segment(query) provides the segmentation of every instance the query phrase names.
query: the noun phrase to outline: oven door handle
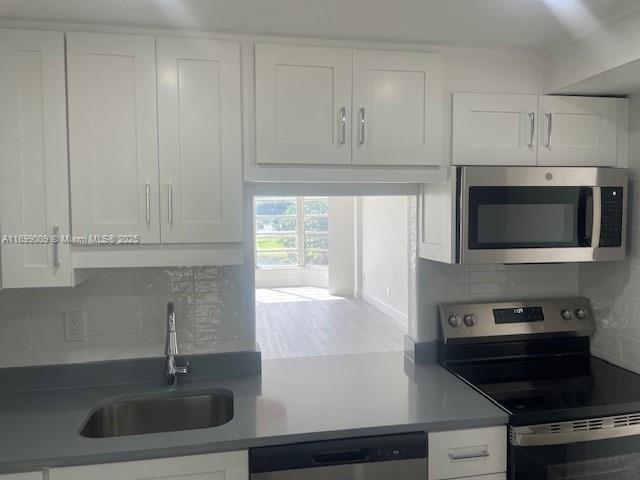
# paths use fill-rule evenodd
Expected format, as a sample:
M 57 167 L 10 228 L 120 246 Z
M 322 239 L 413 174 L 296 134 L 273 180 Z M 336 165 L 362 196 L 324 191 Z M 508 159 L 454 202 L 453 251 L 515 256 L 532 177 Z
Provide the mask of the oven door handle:
M 537 425 L 530 427 L 510 427 L 509 432 L 509 443 L 514 446 L 540 446 L 561 445 L 611 439 L 632 436 L 640 436 L 640 424 L 632 425 L 616 426 L 613 418 L 602 419 L 609 423 L 599 428 L 581 430 L 565 431 L 551 431 L 547 428 L 551 425 Z
M 593 205 L 592 209 L 593 211 L 593 217 L 591 237 L 591 248 L 594 249 L 595 254 L 595 249 L 599 247 L 601 230 L 602 216 L 601 188 L 602 187 L 593 187 L 593 195 L 592 199 Z

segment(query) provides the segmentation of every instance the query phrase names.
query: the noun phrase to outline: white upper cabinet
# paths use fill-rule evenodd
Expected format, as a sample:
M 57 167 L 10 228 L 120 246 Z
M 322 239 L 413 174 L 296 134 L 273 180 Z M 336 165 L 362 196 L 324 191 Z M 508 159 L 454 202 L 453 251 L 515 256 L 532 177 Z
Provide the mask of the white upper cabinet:
M 457 165 L 513 165 L 570 166 L 610 166 L 627 167 L 628 122 L 628 100 L 618 98 L 520 95 L 516 94 L 478 94 L 456 93 L 453 97 L 452 148 L 452 164 Z
M 36 287 L 71 286 L 72 272 L 69 244 L 49 242 L 43 235 L 69 235 L 69 212 L 67 152 L 64 33 L 54 32 L 0 30 L 0 138 L 0 235 L 35 235 L 33 243 L 13 244 L 2 242 L 2 287 Z
M 540 104 L 538 165 L 581 165 L 616 166 L 617 144 L 616 122 L 617 118 L 617 99 L 609 98 L 575 97 L 567 96 L 540 96 Z
M 452 161 L 453 165 L 536 165 L 537 157 L 537 129 L 538 95 L 481 94 L 464 93 L 453 94 Z
M 256 132 L 257 164 L 351 164 L 351 138 L 350 134 L 352 74 L 352 49 L 284 45 L 256 44 L 255 49 Z
M 161 236 L 162 243 L 206 243 L 242 241 L 242 172 L 240 70 L 240 49 L 237 43 L 216 41 L 204 39 L 157 38 L 158 82 L 158 136 L 159 140 Z
M 67 33 L 70 168 L 71 172 L 72 227 L 74 235 L 139 235 L 142 243 L 158 243 L 160 239 L 158 204 L 158 148 L 156 102 L 156 63 L 154 37 L 85 33 Z
M 442 95 L 441 60 L 439 55 L 419 52 L 353 50 L 353 163 L 363 165 L 387 165 L 391 166 L 416 165 L 440 165 L 442 161 Z
M 442 97 L 441 60 L 439 55 L 420 52 L 381 51 L 305 46 L 257 44 L 255 50 L 256 164 L 289 164 L 312 165 L 427 166 L 442 164 Z

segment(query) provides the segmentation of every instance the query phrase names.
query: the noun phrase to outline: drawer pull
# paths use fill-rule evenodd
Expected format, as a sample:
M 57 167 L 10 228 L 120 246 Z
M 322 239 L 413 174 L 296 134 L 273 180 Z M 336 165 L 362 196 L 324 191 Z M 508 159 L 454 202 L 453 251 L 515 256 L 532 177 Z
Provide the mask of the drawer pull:
M 448 456 L 450 461 L 457 461 L 478 459 L 482 458 L 486 458 L 490 456 L 488 449 L 485 449 L 480 451 L 470 452 L 449 453 Z

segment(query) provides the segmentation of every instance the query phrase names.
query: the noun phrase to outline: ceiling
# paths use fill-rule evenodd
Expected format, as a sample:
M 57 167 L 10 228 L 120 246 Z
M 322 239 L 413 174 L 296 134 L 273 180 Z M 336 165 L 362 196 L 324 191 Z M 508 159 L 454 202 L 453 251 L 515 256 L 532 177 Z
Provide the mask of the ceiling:
M 469 46 L 545 52 L 592 31 L 600 25 L 640 8 L 640 0 L 0 0 L 0 18 L 17 20 L 71 22 L 184 29 L 257 34 L 271 34 L 328 38 Z

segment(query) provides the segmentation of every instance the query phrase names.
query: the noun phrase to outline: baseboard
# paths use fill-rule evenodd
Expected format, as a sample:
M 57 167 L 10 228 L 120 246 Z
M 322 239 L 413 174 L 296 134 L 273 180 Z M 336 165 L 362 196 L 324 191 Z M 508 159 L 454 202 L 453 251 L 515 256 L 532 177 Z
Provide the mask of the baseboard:
M 328 269 L 302 268 L 265 268 L 263 269 L 256 269 L 255 276 L 255 284 L 256 288 L 280 288 L 303 287 L 309 287 L 328 288 Z
M 408 323 L 408 316 L 395 308 L 391 306 L 374 296 L 365 292 L 361 292 L 361 299 L 368 303 L 372 306 L 403 325 L 405 328 Z

